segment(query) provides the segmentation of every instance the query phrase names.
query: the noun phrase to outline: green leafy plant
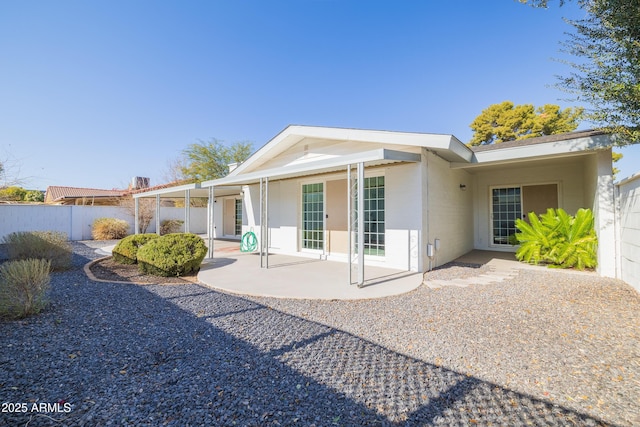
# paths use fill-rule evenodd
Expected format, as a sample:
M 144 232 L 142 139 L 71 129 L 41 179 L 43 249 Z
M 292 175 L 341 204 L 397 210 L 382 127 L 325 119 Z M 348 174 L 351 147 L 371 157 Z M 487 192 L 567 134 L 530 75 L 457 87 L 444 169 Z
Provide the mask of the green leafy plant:
M 174 276 L 181 276 L 198 271 L 203 260 L 207 252 L 207 248 L 203 239 L 194 234 L 188 233 L 172 233 L 152 240 L 139 248 L 137 255 L 138 265 L 141 272 L 154 275 L 167 277 Z
M 529 222 L 519 219 L 515 223 L 518 232 L 514 235 L 520 246 L 516 253 L 516 258 L 521 261 L 534 264 L 545 263 L 552 267 L 585 269 L 586 268 L 594 268 L 597 264 L 597 239 L 594 227 L 594 220 L 592 211 L 588 209 L 579 209 L 575 216 L 571 216 L 562 209 L 555 209 L 549 208 L 545 214 L 537 215 L 533 212 L 528 214 Z
M 0 316 L 13 319 L 20 318 L 39 313 L 47 304 L 46 294 L 50 280 L 50 261 L 42 259 L 26 259 L 6 262 L 0 266 Z
M 132 265 L 137 263 L 137 255 L 139 248 L 148 242 L 159 237 L 157 234 L 138 234 L 136 235 L 131 235 L 124 238 L 116 245 L 112 251 L 112 255 L 115 262 L 122 264 Z
M 162 235 L 175 233 L 179 232 L 180 229 L 184 222 L 183 220 L 173 219 L 162 220 L 160 227 L 160 234 Z
M 8 235 L 3 238 L 2 242 L 7 245 L 8 256 L 10 260 L 41 259 L 49 260 L 53 271 L 65 270 L 71 268 L 72 256 L 72 248 L 65 233 L 60 232 L 40 231 L 34 231 L 30 232 L 15 232 Z
M 94 240 L 112 240 L 124 238 L 128 233 L 129 225 L 127 221 L 115 218 L 97 218 L 92 225 L 92 236 Z

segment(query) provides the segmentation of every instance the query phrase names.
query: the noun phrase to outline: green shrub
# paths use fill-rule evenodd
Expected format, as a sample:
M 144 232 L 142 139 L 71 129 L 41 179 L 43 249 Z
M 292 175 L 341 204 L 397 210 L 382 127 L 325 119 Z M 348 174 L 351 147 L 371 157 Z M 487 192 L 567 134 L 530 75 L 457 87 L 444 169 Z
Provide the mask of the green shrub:
M 55 271 L 70 269 L 72 260 L 72 248 L 65 233 L 57 232 L 44 232 L 34 231 L 32 232 L 15 232 L 8 235 L 3 238 L 3 242 L 7 245 L 8 256 L 10 260 L 41 259 L 49 260 L 51 263 L 51 269 Z
M 138 234 L 136 235 L 131 235 L 124 238 L 116 245 L 112 251 L 114 261 L 123 264 L 127 264 L 129 265 L 137 263 L 137 253 L 139 248 L 151 240 L 160 237 L 156 234 Z
M 174 276 L 180 276 L 198 271 L 199 267 L 207 253 L 207 248 L 203 239 L 196 235 L 188 233 L 176 233 L 166 235 L 150 241 L 140 248 L 137 255 L 138 263 L 140 269 L 142 273 L 167 277 Z
M 597 264 L 597 239 L 594 227 L 594 218 L 590 209 L 579 209 L 575 217 L 568 214 L 562 209 L 556 209 L 549 208 L 546 213 L 539 216 L 533 212 L 529 213 L 529 223 L 518 218 L 515 224 L 519 232 L 514 235 L 521 246 L 516 253 L 517 260 L 535 264 L 546 263 L 553 267 L 582 269 L 587 268 L 594 268 Z
M 98 218 L 93 222 L 92 229 L 92 236 L 94 240 L 112 240 L 124 238 L 128 233 L 129 225 L 127 221 L 114 218 Z
M 46 292 L 49 286 L 50 276 L 49 277 L 51 263 L 47 260 L 41 259 L 26 259 L 7 262 L 0 266 L 0 316 L 8 318 L 20 318 L 40 312 L 47 305 Z
M 184 220 L 173 219 L 169 219 L 161 221 L 160 230 L 160 235 L 164 235 L 168 234 L 177 233 L 179 232 L 181 227 L 184 223 Z

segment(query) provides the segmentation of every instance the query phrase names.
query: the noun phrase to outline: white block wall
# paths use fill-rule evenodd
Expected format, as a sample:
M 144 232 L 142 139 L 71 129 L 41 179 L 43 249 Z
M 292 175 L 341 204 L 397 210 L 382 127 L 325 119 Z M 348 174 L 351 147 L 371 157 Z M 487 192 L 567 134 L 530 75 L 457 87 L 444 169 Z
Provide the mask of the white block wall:
M 130 225 L 129 231 L 133 234 L 134 224 L 133 217 L 120 207 L 114 206 L 86 206 L 52 205 L 26 205 L 0 205 L 0 239 L 13 232 L 26 231 L 54 231 L 66 233 L 70 240 L 92 240 L 91 227 L 94 220 L 103 217 L 125 219 Z M 190 217 L 190 231 L 197 234 L 206 234 L 206 208 L 191 208 Z M 168 219 L 176 219 L 185 220 L 184 208 L 174 208 L 162 207 L 160 213 L 161 220 Z M 155 232 L 155 220 L 152 220 L 147 232 Z
M 636 174 L 631 178 L 623 181 L 617 185 L 618 189 L 618 220 L 619 225 L 618 229 L 619 272 L 619 277 L 640 292 L 640 174 Z

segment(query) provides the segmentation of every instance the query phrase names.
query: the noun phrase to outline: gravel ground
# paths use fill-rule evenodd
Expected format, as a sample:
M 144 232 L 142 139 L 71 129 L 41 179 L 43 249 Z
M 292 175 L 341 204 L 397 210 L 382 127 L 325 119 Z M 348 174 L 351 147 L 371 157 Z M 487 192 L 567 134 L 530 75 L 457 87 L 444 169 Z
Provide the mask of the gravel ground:
M 431 290 L 425 286 L 402 296 L 366 301 L 310 301 L 239 297 L 217 292 L 195 284 L 146 286 L 91 282 L 80 267 L 97 256 L 87 242 L 74 244 L 76 270 L 52 274 L 51 306 L 39 316 L 20 321 L 0 322 L 0 425 L 48 426 L 53 425 L 305 425 L 630 425 L 639 424 L 640 390 L 640 296 L 621 282 L 592 277 L 525 270 L 510 283 Z M 470 274 L 467 268 L 456 266 L 458 275 Z

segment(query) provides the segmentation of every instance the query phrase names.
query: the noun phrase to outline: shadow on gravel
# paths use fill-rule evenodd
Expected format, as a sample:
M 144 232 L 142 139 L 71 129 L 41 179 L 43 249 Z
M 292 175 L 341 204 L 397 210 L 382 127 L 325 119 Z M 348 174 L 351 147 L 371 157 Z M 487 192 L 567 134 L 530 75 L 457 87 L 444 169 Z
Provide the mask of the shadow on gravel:
M 342 331 L 281 312 L 239 297 L 205 289 L 197 285 L 143 286 L 88 282 L 83 285 L 67 284 L 63 274 L 57 276 L 54 309 L 33 320 L 0 324 L 0 331 L 12 347 L 0 346 L 0 402 L 71 402 L 72 412 L 47 414 L 65 425 L 104 425 L 110 422 L 119 425 L 346 425 L 607 425 L 600 420 L 490 383 L 400 354 Z M 1 413 L 0 425 L 50 425 L 52 421 L 41 414 Z M 28 339 L 42 333 L 47 340 Z

